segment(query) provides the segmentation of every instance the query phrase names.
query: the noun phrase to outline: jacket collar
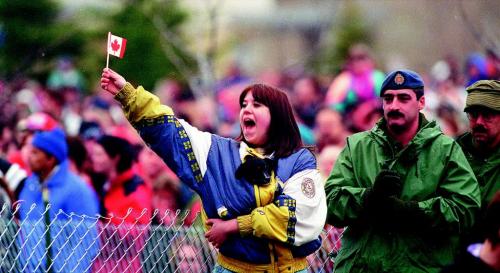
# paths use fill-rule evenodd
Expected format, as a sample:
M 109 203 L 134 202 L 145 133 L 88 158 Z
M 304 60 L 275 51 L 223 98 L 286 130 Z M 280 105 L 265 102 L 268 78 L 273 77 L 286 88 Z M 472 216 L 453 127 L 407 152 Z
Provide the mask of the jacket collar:
M 456 141 L 459 143 L 467 157 L 470 158 L 470 157 L 481 160 L 485 159 L 496 161 L 500 162 L 500 147 L 493 151 L 490 151 L 490 153 L 485 154 L 478 152 L 477 148 L 474 147 L 473 144 L 472 134 L 469 132 L 467 132 L 457 137 Z
M 408 146 L 412 145 L 421 146 L 425 144 L 429 141 L 443 134 L 435 121 L 428 121 L 422 113 L 419 113 L 419 129 L 416 134 L 410 142 Z M 387 132 L 386 122 L 385 118 L 381 118 L 371 130 L 369 134 L 379 141 L 381 141 L 394 143 L 395 141 Z
M 406 147 L 403 147 L 396 142 L 387 132 L 385 119 L 381 118 L 369 133 L 369 135 L 372 139 L 380 144 L 388 160 L 383 163 L 385 168 L 391 168 L 398 161 L 409 164 L 415 161 L 419 153 L 425 145 L 443 134 L 435 121 L 429 122 L 421 112 L 419 118 L 419 129 L 416 134 Z
M 41 181 L 39 176 L 37 174 L 33 173 L 33 174 L 42 185 L 46 185 L 49 187 L 57 186 L 63 184 L 67 179 L 66 177 L 69 171 L 68 159 L 63 161 L 58 165 L 56 165 L 47 178 L 43 181 Z
M 244 158 L 247 155 L 253 155 L 260 158 L 268 158 L 273 159 L 274 157 L 274 153 L 273 153 L 270 155 L 264 155 L 260 153 L 254 148 L 249 147 L 244 141 L 240 142 L 239 153 L 239 155 L 242 162 Z

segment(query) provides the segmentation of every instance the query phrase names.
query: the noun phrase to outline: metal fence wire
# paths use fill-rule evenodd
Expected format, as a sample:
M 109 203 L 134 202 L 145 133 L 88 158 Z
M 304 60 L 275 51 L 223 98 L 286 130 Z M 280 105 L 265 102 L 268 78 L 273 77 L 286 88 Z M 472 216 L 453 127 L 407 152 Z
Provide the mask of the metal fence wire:
M 215 264 L 217 252 L 205 239 L 200 217 L 190 226 L 183 225 L 183 220 L 189 213 L 168 211 L 160 216 L 156 210 L 151 218 L 160 219 L 158 224 L 145 225 L 123 221 L 128 217 L 121 218 L 91 217 L 72 214 L 68 215 L 61 211 L 50 217 L 45 217 L 49 210 L 45 208 L 42 216 L 35 213 L 35 205 L 31 206 L 27 216 L 21 221 L 15 216 L 23 204 L 15 204 L 13 211 L 9 205 L 4 204 L 0 212 L 0 272 L 100 272 L 104 273 L 119 272 L 157 272 L 211 272 Z M 326 225 L 322 233 L 322 247 L 316 252 L 307 257 L 309 264 L 308 272 L 333 272 L 332 261 L 339 249 L 343 230 Z

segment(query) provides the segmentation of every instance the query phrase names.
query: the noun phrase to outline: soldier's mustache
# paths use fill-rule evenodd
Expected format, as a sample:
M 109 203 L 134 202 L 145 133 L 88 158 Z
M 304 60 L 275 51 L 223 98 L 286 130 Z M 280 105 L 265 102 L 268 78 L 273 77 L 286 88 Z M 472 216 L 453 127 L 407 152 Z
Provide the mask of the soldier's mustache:
M 472 130 L 473 133 L 487 133 L 487 129 L 484 127 L 480 125 L 473 127 Z
M 400 113 L 402 112 L 396 111 L 391 111 L 389 112 L 388 112 L 387 116 L 390 117 L 404 117 L 404 114 Z

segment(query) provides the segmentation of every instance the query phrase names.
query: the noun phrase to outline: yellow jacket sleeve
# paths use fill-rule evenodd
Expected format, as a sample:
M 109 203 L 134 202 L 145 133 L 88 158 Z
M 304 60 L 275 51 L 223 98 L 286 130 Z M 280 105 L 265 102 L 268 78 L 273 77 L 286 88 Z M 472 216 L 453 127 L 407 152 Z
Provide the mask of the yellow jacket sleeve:
M 282 242 L 287 242 L 288 238 L 287 229 L 290 220 L 290 214 L 292 213 L 287 206 L 278 206 L 274 204 L 270 204 L 263 207 L 259 207 L 253 210 L 250 214 L 238 217 L 237 219 L 241 236 L 253 235 L 257 237 L 281 241 Z
M 174 115 L 173 110 L 169 107 L 162 104 L 157 96 L 147 91 L 140 85 L 137 89 L 127 82 L 123 88 L 115 97 L 116 100 L 121 103 L 125 115 L 129 121 L 133 124 L 146 120 L 157 118 L 166 115 Z
M 242 236 L 252 235 L 257 237 L 270 239 L 298 246 L 317 239 L 320 234 L 325 223 L 327 210 L 325 192 L 318 169 L 307 169 L 297 173 L 293 176 L 284 184 L 283 193 L 275 198 L 272 203 L 265 202 L 266 205 L 258 207 L 248 215 L 237 217 L 240 234 Z

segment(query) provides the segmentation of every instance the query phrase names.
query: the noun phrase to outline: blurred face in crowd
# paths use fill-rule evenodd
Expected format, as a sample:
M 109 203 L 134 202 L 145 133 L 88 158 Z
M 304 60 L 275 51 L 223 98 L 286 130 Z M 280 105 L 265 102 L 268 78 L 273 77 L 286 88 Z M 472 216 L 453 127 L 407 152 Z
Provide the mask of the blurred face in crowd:
M 309 78 L 301 78 L 294 84 L 293 91 L 295 103 L 293 103 L 299 107 L 305 107 L 311 104 L 315 103 L 318 98 L 318 96 L 313 80 Z
M 314 130 L 317 141 L 322 143 L 329 144 L 338 144 L 343 141 L 343 139 L 345 136 L 345 129 L 343 124 L 341 115 L 336 111 L 332 109 L 326 108 L 320 111 L 317 115 L 315 121 L 315 126 Z
M 349 49 L 348 62 L 348 67 L 351 72 L 358 75 L 363 74 L 372 70 L 375 66 L 374 61 L 370 55 L 369 49 L 363 45 L 355 45 Z
M 349 57 L 350 66 L 351 70 L 352 71 L 356 74 L 360 74 L 364 73 L 373 69 L 373 62 L 370 57 L 364 54 L 356 54 L 358 55 L 353 55 Z
M 246 142 L 254 146 L 258 147 L 262 147 L 267 142 L 268 138 L 268 132 L 271 121 L 270 111 L 268 107 L 261 103 L 257 101 L 255 101 L 251 91 L 246 94 L 243 100 L 241 107 L 240 114 L 240 123 L 242 130 L 243 135 Z
M 153 151 L 149 148 L 148 147 L 144 147 L 141 151 L 139 155 L 139 161 L 142 166 L 145 166 L 144 170 L 144 173 L 150 177 L 155 177 L 161 174 L 165 169 L 165 164 L 159 156 Z
M 411 126 L 418 122 L 419 116 L 419 112 L 425 107 L 425 100 L 424 96 L 417 99 L 415 92 L 410 89 L 402 89 L 400 90 L 386 90 L 382 98 L 383 102 L 384 117 L 390 130 L 394 133 L 400 133 L 411 128 Z
M 38 174 L 52 170 L 53 167 L 57 164 L 57 160 L 40 149 L 36 147 L 35 147 L 30 144 L 31 148 L 30 149 L 30 153 L 28 159 L 28 163 L 30 167 L 33 172 Z
M 106 152 L 102 146 L 96 143 L 95 144 L 91 146 L 91 156 L 92 164 L 94 172 L 99 173 L 108 173 L 112 171 L 110 170 L 113 170 L 116 163 L 117 159 L 112 159 Z
M 323 177 L 328 177 L 330 174 L 333 168 L 338 157 L 342 150 L 342 146 L 333 145 L 329 145 L 323 148 L 318 156 L 318 168 Z
M 188 273 L 191 272 L 202 272 L 206 271 L 206 267 L 205 269 L 198 258 L 198 254 L 195 247 L 187 244 L 180 247 L 178 252 L 180 256 L 180 259 L 178 267 L 179 271 Z
M 481 148 L 494 148 L 499 146 L 500 142 L 500 112 L 495 111 L 491 109 L 484 107 L 475 107 L 468 110 L 467 115 L 469 119 L 469 124 L 471 132 L 474 142 L 474 144 Z

